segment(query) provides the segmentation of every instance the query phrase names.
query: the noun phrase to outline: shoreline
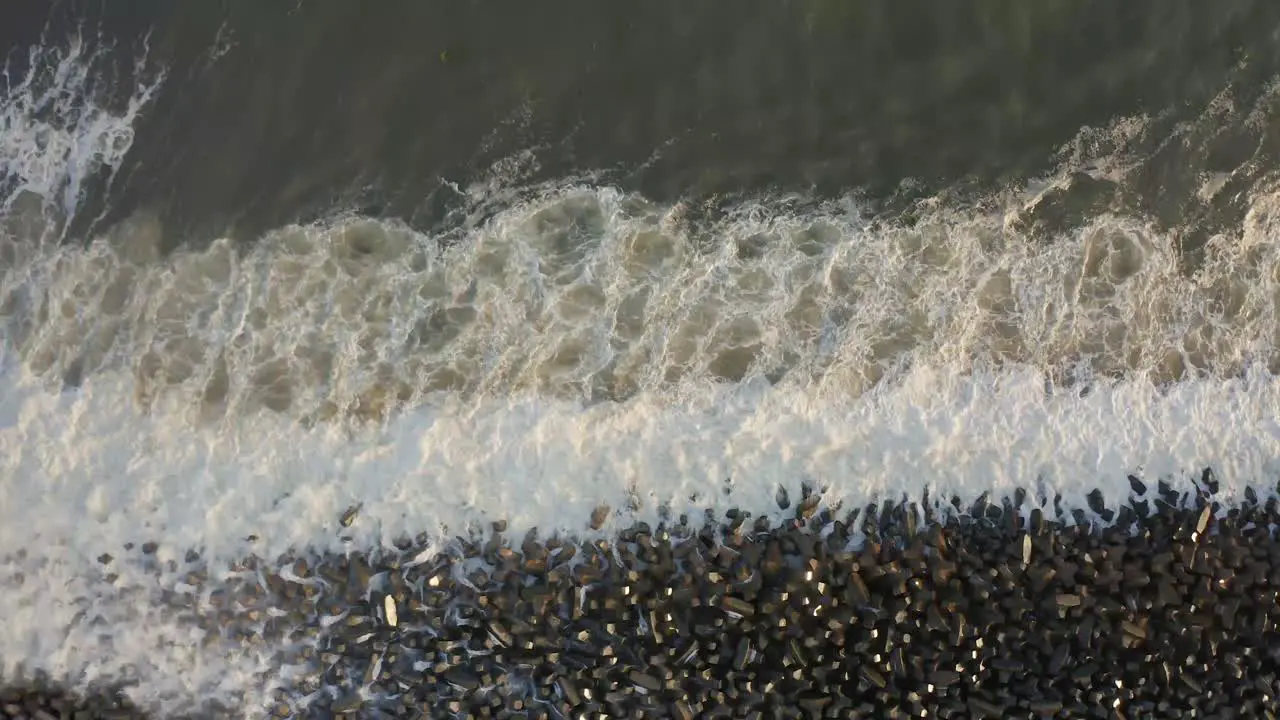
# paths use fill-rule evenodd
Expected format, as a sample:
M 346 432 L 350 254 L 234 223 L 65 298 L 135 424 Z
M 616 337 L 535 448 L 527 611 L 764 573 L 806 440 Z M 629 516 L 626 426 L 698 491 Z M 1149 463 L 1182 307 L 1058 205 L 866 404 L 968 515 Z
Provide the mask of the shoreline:
M 503 538 L 501 530 L 428 557 L 409 541 L 399 551 L 300 557 L 273 564 L 250 558 L 237 578 L 187 594 L 166 592 L 166 601 L 223 642 L 276 642 L 293 685 L 276 689 L 269 712 L 275 717 L 423 717 L 424 709 L 442 709 L 446 717 L 834 717 L 912 717 L 991 718 L 1236 716 L 1271 717 L 1280 707 L 1280 584 L 1277 500 L 1249 496 L 1228 507 L 1215 501 L 1216 484 L 1207 472 L 1193 494 L 1131 480 L 1135 493 L 1129 506 L 1105 509 L 1096 493 L 1090 508 L 1111 525 L 1091 525 L 1083 510 L 1054 517 L 1013 512 L 1017 498 L 976 504 L 938 518 L 913 503 L 868 506 L 855 513 L 836 513 L 816 495 L 781 500 L 792 517 L 779 526 L 738 511 L 651 528 L 639 523 L 605 542 Z M 85 717 L 169 717 L 137 713 Z

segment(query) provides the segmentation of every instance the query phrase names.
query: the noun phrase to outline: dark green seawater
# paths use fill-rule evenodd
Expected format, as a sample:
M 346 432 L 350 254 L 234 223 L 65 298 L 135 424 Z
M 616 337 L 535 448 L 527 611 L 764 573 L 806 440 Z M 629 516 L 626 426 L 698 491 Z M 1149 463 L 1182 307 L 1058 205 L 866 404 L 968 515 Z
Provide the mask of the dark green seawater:
M 903 180 L 914 181 L 911 197 L 963 183 L 1004 183 L 1051 169 L 1057 150 L 1084 126 L 1104 126 L 1119 116 L 1165 113 L 1172 120 L 1196 117 L 1206 102 L 1229 85 L 1246 105 L 1280 69 L 1280 4 L 1263 0 L 872 0 L 864 1 L 555 3 L 395 0 L 359 3 L 342 0 L 77 1 L 9 0 L 0 23 L 0 50 L 18 67 L 31 44 L 60 43 L 77 33 L 116 49 L 102 74 L 117 80 L 106 92 L 129 97 L 138 55 L 147 48 L 141 74 L 167 72 L 167 80 L 145 114 L 124 167 L 110 188 L 95 188 L 78 221 L 82 227 L 146 210 L 192 241 L 231 231 L 245 239 L 283 223 L 353 209 L 429 228 L 442 223 L 458 196 L 443 183 L 465 184 L 487 173 L 494 162 L 528 150 L 536 162 L 525 181 L 586 173 L 657 200 L 726 199 L 768 191 L 795 191 L 821 197 L 857 191 L 869 199 L 901 198 Z M 1158 177 L 1147 193 L 1180 180 Z

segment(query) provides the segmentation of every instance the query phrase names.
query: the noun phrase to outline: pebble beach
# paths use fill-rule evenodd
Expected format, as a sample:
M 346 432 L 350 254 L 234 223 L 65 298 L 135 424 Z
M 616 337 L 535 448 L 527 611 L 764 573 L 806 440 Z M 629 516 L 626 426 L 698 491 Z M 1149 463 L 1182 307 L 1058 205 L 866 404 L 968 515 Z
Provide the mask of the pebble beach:
M 630 527 L 608 539 L 508 538 L 500 522 L 483 537 L 456 540 L 447 552 L 425 554 L 411 541 L 378 553 L 246 560 L 231 581 L 214 581 L 194 556 L 181 592 L 166 590 L 167 601 L 217 642 L 279 642 L 292 679 L 261 712 L 275 717 L 444 718 L 1271 718 L 1280 706 L 1279 544 L 1280 502 L 1255 495 L 1222 504 L 1207 470 L 1195 494 L 1132 480 L 1131 504 L 1064 513 L 1025 495 L 964 505 L 925 500 L 853 509 L 826 507 L 820 494 L 778 499 L 791 517 L 778 527 L 739 511 Z M 37 684 L 6 688 L 0 708 L 9 718 L 151 718 L 109 690 L 83 697 Z M 145 561 L 148 547 L 103 562 Z M 189 717 L 218 717 L 208 708 Z

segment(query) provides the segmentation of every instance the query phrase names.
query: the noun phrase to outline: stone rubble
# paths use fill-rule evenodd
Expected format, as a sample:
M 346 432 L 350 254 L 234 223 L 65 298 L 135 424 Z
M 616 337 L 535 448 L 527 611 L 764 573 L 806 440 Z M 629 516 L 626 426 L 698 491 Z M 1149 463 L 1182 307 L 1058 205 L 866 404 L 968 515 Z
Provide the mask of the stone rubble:
M 207 573 L 192 572 L 184 582 L 211 591 L 209 608 L 181 607 L 181 594 L 167 598 L 209 632 L 228 639 L 277 643 L 294 679 L 267 710 L 274 717 L 349 718 L 715 718 L 1274 718 L 1280 710 L 1280 573 L 1280 504 L 1251 492 L 1227 505 L 1220 502 L 1212 473 L 1205 471 L 1196 492 L 1180 495 L 1162 482 L 1151 489 L 1134 477 L 1129 504 L 1109 509 L 1095 491 L 1085 508 L 1063 511 L 1059 498 L 1043 498 L 1034 509 L 1028 492 L 995 503 L 985 496 L 969 507 L 929 501 L 880 504 L 844 513 L 807 489 L 780 527 L 738 510 L 627 528 L 606 541 L 507 536 L 501 522 L 487 536 L 460 540 L 444 553 L 423 558 L 421 538 L 378 553 L 247 560 L 239 579 L 211 588 Z M 51 707 L 37 691 L 9 691 L 20 708 Z M 0 717 L 40 717 L 25 708 L 16 713 L 0 701 Z M 778 492 L 779 507 L 792 507 L 786 492 Z

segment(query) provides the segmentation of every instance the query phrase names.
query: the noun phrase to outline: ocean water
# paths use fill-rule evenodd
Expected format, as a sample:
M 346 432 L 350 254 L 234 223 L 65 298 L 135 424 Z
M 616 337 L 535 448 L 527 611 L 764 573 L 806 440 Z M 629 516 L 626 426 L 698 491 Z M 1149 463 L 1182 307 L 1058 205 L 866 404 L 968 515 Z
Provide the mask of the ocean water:
M 1269 496 L 1280 479 L 1280 96 L 1269 5 L 1161 3 L 1146 16 L 1045 2 L 1045 10 L 846 11 L 816 2 L 731 16 L 583 11 L 583 34 L 567 41 L 564 16 L 484 25 L 477 11 L 429 4 L 359 12 L 304 1 L 288 12 L 232 3 L 217 10 L 20 5 L 0 91 L 0 621 L 0 678 L 40 670 L 73 683 L 126 678 L 140 703 L 171 709 L 230 698 L 250 709 L 286 672 L 269 644 L 210 643 L 157 600 L 161 590 L 183 593 L 177 566 L 193 549 L 215 568 L 298 550 L 366 550 L 424 532 L 439 544 L 505 519 L 512 533 L 608 533 L 633 521 L 735 507 L 775 513 L 778 490 L 820 489 L 827 505 L 853 508 L 888 499 L 1027 495 L 1027 506 L 1081 507 L 1096 487 L 1112 505 L 1126 501 L 1129 475 L 1184 485 L 1211 467 L 1229 501 L 1250 488 Z M 158 567 L 126 565 L 106 577 L 97 557 L 154 540 Z M 832 66 L 878 67 L 848 80 L 849 104 Z M 1067 28 L 1094 28 L 1094 47 L 1075 47 Z M 867 46 L 885 33 L 920 47 Z M 586 529 L 597 507 L 610 508 L 602 529 Z M 772 65 L 756 54 L 777 31 Z M 349 529 L 338 521 L 353 506 L 361 510 Z

